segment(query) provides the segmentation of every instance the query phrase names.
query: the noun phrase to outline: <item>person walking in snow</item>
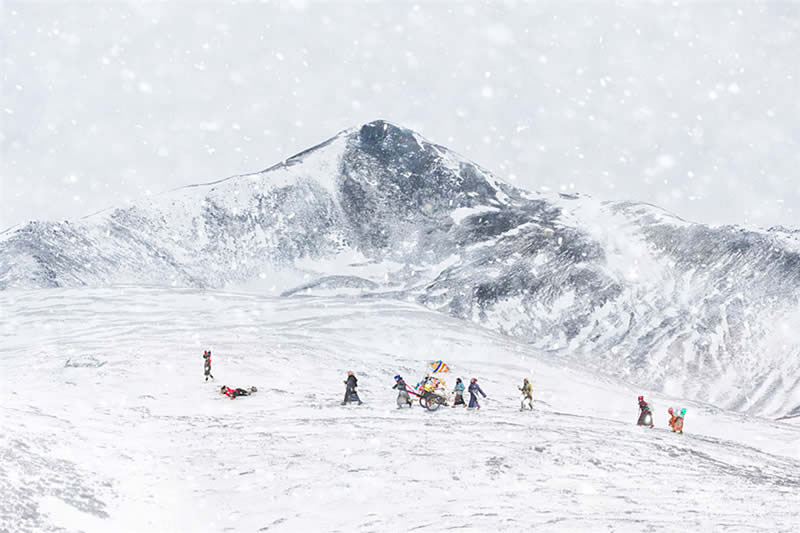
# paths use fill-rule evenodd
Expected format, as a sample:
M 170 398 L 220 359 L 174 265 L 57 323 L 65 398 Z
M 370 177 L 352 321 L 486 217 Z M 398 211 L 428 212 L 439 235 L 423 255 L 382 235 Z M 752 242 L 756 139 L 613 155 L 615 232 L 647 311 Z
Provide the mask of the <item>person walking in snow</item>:
M 346 388 L 345 396 L 342 405 L 345 405 L 350 402 L 357 402 L 359 406 L 363 403 L 360 400 L 356 390 L 357 386 L 357 379 L 352 371 L 348 371 L 347 376 L 348 376 L 346 381 L 344 381 Z
M 668 413 L 670 416 L 670 420 L 669 418 L 668 425 L 673 429 L 673 433 L 675 431 L 674 426 L 675 421 L 678 417 L 674 414 L 674 410 L 673 407 L 669 407 L 668 409 Z
M 475 408 L 480 409 L 480 405 L 478 401 L 478 393 L 482 395 L 486 399 L 486 394 L 482 390 L 478 384 L 476 378 L 472 378 L 469 385 L 468 390 L 470 394 L 470 399 L 469 403 L 468 408 Z
M 462 378 L 457 378 L 456 381 L 453 392 L 454 392 L 454 402 L 452 407 L 454 408 L 459 405 L 466 407 L 466 403 L 463 396 L 464 395 L 465 387 L 461 379 Z
M 655 427 L 652 421 L 652 415 L 650 407 L 646 401 L 645 401 L 643 396 L 639 396 L 638 399 L 640 412 L 638 420 L 636 425 L 643 426 L 648 426 L 651 428 Z
M 392 389 L 398 389 L 397 405 L 399 409 L 405 406 L 411 407 L 412 403 L 410 397 L 407 386 L 405 382 L 401 376 L 397 375 L 394 378 L 396 382 Z
M 684 417 L 686 413 L 686 409 L 682 408 L 679 415 L 674 417 L 675 420 L 673 421 L 672 426 L 673 432 L 677 432 L 683 434 Z
M 203 357 L 204 359 L 204 365 L 205 381 L 208 382 L 209 376 L 213 380 L 215 379 L 211 373 L 211 352 L 211 350 L 204 351 Z
M 532 405 L 533 399 L 533 391 L 532 384 L 530 383 L 528 378 L 524 378 L 523 385 L 517 388 L 522 392 L 521 406 L 520 411 L 524 410 L 526 406 L 531 410 L 533 409 Z

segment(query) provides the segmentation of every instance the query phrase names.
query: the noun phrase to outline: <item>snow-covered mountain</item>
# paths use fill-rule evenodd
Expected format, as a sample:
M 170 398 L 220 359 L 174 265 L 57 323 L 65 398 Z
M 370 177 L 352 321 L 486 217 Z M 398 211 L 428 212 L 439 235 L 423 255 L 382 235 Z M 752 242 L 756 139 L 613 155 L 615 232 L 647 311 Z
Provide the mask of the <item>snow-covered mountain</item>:
M 0 235 L 0 289 L 148 284 L 211 288 L 236 287 L 294 295 L 357 294 L 412 299 L 432 308 L 525 340 L 554 359 L 622 377 L 668 392 L 746 411 L 767 414 L 800 413 L 800 344 L 794 334 L 800 327 L 800 253 L 795 232 L 778 228 L 766 231 L 692 224 L 647 204 L 600 202 L 584 196 L 534 194 L 509 185 L 480 167 L 406 129 L 380 120 L 350 130 L 261 172 L 179 189 L 71 222 L 34 222 Z

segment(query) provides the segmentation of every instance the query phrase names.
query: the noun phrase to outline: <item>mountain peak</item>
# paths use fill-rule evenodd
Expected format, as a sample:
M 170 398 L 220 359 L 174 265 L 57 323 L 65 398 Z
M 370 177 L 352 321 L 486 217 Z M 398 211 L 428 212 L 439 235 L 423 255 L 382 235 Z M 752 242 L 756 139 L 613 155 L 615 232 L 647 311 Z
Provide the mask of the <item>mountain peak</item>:
M 700 399 L 758 412 L 788 412 L 798 406 L 792 399 L 800 384 L 782 381 L 800 368 L 800 348 L 791 334 L 797 319 L 800 254 L 794 236 L 777 231 L 742 235 L 732 228 L 710 228 L 677 219 L 652 206 L 621 203 L 605 204 L 586 197 L 533 195 L 504 183 L 477 165 L 403 127 L 377 119 L 345 131 L 262 172 L 179 189 L 69 223 L 33 223 L 0 236 L 0 289 L 125 284 L 216 288 L 264 283 L 285 294 L 316 292 L 390 295 L 406 299 L 529 341 L 532 349 L 578 360 L 589 369 L 619 364 L 626 375 L 664 390 L 677 387 Z

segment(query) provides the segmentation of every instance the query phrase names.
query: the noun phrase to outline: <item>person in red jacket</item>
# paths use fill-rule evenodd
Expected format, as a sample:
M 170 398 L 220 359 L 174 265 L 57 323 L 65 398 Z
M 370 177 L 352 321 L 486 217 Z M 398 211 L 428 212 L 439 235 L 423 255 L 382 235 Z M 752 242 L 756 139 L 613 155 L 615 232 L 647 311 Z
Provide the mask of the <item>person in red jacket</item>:
M 220 393 L 225 395 L 231 399 L 241 396 L 248 396 L 257 391 L 256 387 L 252 387 L 248 390 L 240 388 L 233 389 L 223 385 L 220 390 Z

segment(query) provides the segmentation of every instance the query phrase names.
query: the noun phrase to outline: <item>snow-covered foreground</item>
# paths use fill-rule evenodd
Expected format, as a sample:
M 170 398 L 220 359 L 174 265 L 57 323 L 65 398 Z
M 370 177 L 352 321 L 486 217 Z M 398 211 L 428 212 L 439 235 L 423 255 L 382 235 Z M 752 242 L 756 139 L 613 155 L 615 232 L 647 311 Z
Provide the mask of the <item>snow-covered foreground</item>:
M 9 291 L 0 293 L 0 376 L 0 531 L 337 531 L 516 530 L 535 527 L 537 531 L 795 531 L 800 521 L 800 427 L 718 410 L 711 406 L 654 395 L 656 430 L 635 427 L 637 394 L 650 394 L 624 383 L 546 362 L 524 344 L 408 303 L 370 299 L 281 299 L 197 290 L 120 288 L 87 290 Z M 447 379 L 477 377 L 490 398 L 480 411 L 396 409 L 392 375 L 399 373 L 415 384 L 432 359 L 444 359 L 454 371 Z M 364 406 L 340 407 L 345 371 L 357 373 Z M 525 376 L 531 376 L 537 397 L 535 413 L 520 413 L 516 388 Z M 666 407 L 688 407 L 685 436 L 666 431 Z M 259 386 L 256 396 L 229 401 L 217 392 L 220 386 Z M 214 383 L 203 382 L 201 354 L 212 348 Z

